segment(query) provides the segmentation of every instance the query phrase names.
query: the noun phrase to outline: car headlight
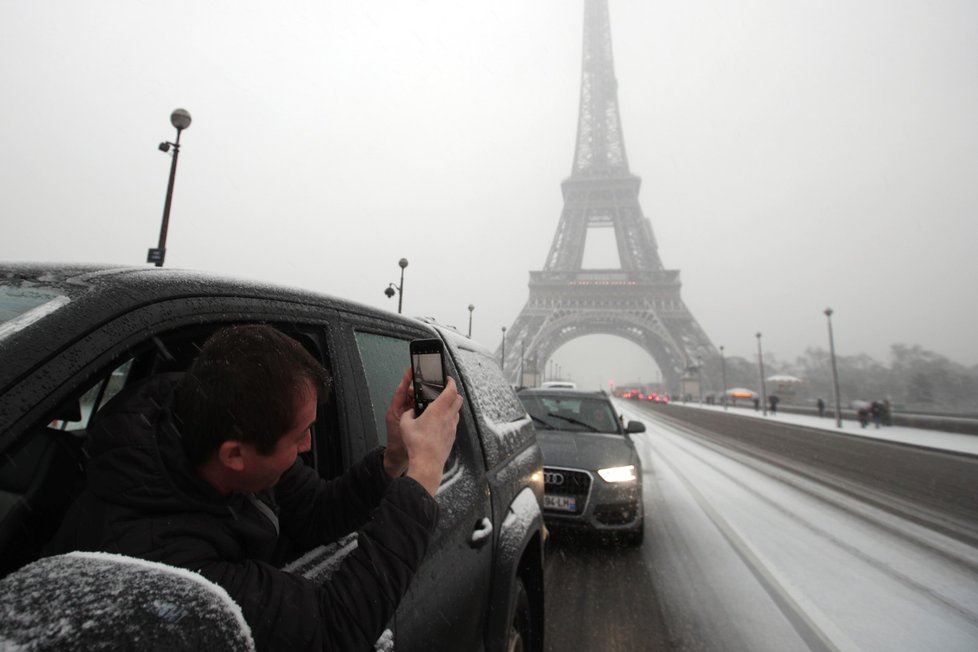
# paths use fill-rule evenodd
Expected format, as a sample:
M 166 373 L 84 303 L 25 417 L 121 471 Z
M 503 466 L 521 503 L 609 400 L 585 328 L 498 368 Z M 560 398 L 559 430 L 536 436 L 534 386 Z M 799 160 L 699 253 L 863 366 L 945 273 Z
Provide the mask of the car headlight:
M 598 470 L 597 472 L 602 479 L 610 483 L 617 483 L 633 481 L 637 479 L 636 470 L 635 465 L 626 465 L 628 466 L 612 467 Z

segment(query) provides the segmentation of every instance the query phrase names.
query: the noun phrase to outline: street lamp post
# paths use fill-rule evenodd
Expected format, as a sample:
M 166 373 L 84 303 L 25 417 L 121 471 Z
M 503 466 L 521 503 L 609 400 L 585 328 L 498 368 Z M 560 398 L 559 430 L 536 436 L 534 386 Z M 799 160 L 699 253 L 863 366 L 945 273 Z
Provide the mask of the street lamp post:
M 162 267 L 165 259 L 165 249 L 176 169 L 180 147 L 180 138 L 182 131 L 191 125 L 191 115 L 184 109 L 178 108 L 171 113 L 170 121 L 177 131 L 175 142 L 165 141 L 159 145 L 159 151 L 168 152 L 171 146 L 173 151 L 160 233 L 158 247 L 149 249 L 146 262 L 152 262 L 158 267 Z
M 525 374 L 524 370 L 525 358 L 525 340 L 521 340 L 521 350 L 518 383 L 519 386 L 524 386 L 524 380 Z
M 764 374 L 763 358 L 761 342 L 762 335 L 760 331 L 756 335 L 758 347 L 758 356 L 760 377 L 762 393 L 762 401 L 763 415 L 767 417 L 767 405 L 766 386 Z
M 396 292 L 398 295 L 398 314 L 402 313 L 403 290 L 404 284 L 404 270 L 408 265 L 408 260 L 405 258 L 401 258 L 398 263 L 401 269 L 400 285 L 390 283 L 384 292 L 388 298 L 392 298 Z
M 831 316 L 833 312 L 832 308 L 827 308 L 823 311 L 827 318 L 831 361 L 833 380 L 833 385 L 835 404 L 836 424 L 838 428 L 842 428 L 842 423 L 840 397 L 838 377 L 834 344 L 834 340 Z
M 468 336 L 471 340 L 472 330 L 472 324 L 473 312 L 475 308 L 474 304 L 469 304 L 468 309 L 469 313 Z
M 404 271 L 408 264 L 408 260 L 405 258 L 401 258 L 398 263 L 401 270 L 400 283 L 398 290 L 398 313 L 401 314 L 402 310 L 403 295 L 404 283 Z
M 502 335 L 501 358 L 501 368 L 505 374 L 505 336 L 507 328 L 504 325 L 502 328 Z
M 721 361 L 722 381 L 723 387 L 722 400 L 724 409 L 727 410 L 727 394 L 726 396 L 727 386 L 725 370 L 725 362 L 724 347 L 722 344 L 719 348 L 721 355 Z

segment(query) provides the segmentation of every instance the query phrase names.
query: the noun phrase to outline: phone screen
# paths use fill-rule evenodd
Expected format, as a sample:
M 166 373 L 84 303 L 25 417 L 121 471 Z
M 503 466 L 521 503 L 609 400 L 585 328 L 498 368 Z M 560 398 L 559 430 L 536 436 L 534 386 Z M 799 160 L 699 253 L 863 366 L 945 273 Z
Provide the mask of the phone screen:
M 444 389 L 446 382 L 444 368 L 442 344 L 440 340 L 418 340 L 411 343 L 411 363 L 413 375 L 414 397 L 414 404 L 416 415 L 420 415 L 428 404 L 434 400 Z

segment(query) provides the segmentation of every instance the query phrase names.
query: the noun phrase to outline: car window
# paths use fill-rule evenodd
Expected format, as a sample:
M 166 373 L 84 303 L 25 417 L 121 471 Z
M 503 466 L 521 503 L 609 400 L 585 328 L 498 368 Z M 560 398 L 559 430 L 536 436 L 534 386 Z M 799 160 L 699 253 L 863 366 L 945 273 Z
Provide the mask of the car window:
M 30 324 L 57 309 L 69 301 L 68 297 L 63 295 L 59 290 L 36 285 L 25 287 L 14 285 L 0 285 L 0 340 L 10 334 L 26 327 Z
M 53 428 L 61 430 L 72 431 L 86 429 L 98 411 L 125 386 L 134 360 L 129 357 L 125 362 L 114 369 L 108 374 L 102 377 L 77 399 L 71 399 L 66 403 L 74 410 L 77 406 L 77 412 L 73 414 L 62 413 L 48 425 Z
M 395 391 L 409 365 L 409 340 L 392 337 L 364 331 L 356 331 L 356 341 L 366 379 L 378 444 L 386 445 L 387 441 L 386 412 Z M 445 464 L 444 470 L 447 475 L 457 465 L 457 443 Z M 459 428 L 465 428 L 463 422 Z
M 23 287 L 0 285 L 0 324 L 11 320 L 52 301 L 62 296 L 59 290 L 41 286 Z
M 402 377 L 409 361 L 409 341 L 368 332 L 357 331 L 356 340 L 367 383 L 367 388 L 371 404 L 379 445 L 387 445 L 387 431 L 385 423 L 385 415 L 392 396 Z

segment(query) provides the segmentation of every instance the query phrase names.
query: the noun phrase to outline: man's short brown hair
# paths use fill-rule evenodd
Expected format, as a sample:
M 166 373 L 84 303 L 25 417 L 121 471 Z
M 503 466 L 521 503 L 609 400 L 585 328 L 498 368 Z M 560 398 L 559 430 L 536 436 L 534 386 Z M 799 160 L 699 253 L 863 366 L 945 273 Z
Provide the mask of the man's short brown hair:
M 273 327 L 261 323 L 222 328 L 210 337 L 175 392 L 173 407 L 174 420 L 182 435 L 183 446 L 191 463 L 199 467 L 225 441 L 234 439 L 254 445 L 259 453 L 267 455 L 273 452 L 279 439 L 294 425 L 299 393 L 311 385 L 320 400 L 325 400 L 330 386 L 330 377 L 319 361 L 298 342 Z

